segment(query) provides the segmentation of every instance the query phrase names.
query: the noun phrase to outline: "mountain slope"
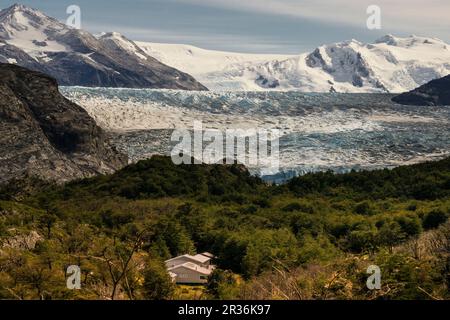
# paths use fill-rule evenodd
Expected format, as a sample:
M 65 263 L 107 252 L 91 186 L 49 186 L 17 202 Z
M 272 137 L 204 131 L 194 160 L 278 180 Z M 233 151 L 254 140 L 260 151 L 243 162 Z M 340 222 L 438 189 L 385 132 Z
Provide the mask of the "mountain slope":
M 388 35 L 379 39 L 374 44 L 367 44 L 354 40 L 321 46 L 312 52 L 296 56 L 282 56 L 274 57 L 261 55 L 247 56 L 228 63 L 226 53 L 219 53 L 223 61 L 218 67 L 214 65 L 217 54 L 211 51 L 207 54 L 200 55 L 202 49 L 186 50 L 181 45 L 177 47 L 145 43 L 137 43 L 143 50 L 157 57 L 164 57 L 164 63 L 177 67 L 184 71 L 188 71 L 212 90 L 297 90 L 307 92 L 401 92 L 411 90 L 431 80 L 447 75 L 450 71 L 450 46 L 438 39 L 413 36 L 401 38 Z M 188 65 L 183 65 L 180 61 L 189 61 L 191 55 L 202 57 L 204 65 L 213 64 L 209 70 L 192 68 Z M 231 53 L 232 57 L 239 56 Z
M 250 67 L 258 63 L 262 63 L 275 60 L 284 60 L 295 56 L 292 55 L 260 54 L 253 54 L 208 50 L 189 45 L 177 44 L 169 44 L 142 42 L 136 41 L 136 44 L 149 55 L 166 64 L 193 75 L 201 82 L 208 83 L 208 86 L 216 90 L 224 90 L 237 88 L 252 90 L 254 83 L 250 82 L 247 87 L 245 82 L 240 79 L 236 81 L 232 78 L 221 77 L 215 76 L 237 68 L 241 68 Z
M 116 33 L 110 33 L 97 38 L 85 31 L 73 29 L 39 11 L 20 5 L 14 5 L 0 12 L 0 62 L 14 63 L 38 71 L 44 72 L 56 78 L 61 85 L 99 86 L 141 88 L 159 88 L 193 90 L 206 90 L 206 88 L 189 75 L 161 63 L 144 52 L 131 41 Z
M 432 81 L 418 88 L 395 97 L 391 99 L 397 103 L 407 105 L 431 105 L 435 106 L 440 105 L 450 106 L 450 74 L 448 76 L 438 79 Z
M 10 64 L 0 64 L 0 149 L 2 153 L 0 157 L 0 183 L 25 175 L 38 176 L 46 180 L 65 181 L 89 176 L 100 173 L 110 173 L 127 164 L 127 158 L 110 146 L 103 131 L 88 114 L 84 109 L 66 99 L 59 93 L 56 80 L 43 74 Z

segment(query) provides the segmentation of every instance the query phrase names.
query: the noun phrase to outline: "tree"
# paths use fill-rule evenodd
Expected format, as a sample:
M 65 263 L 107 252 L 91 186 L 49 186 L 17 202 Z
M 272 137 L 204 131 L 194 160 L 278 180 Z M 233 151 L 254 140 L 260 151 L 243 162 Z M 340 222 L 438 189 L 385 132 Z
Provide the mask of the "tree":
M 236 299 L 239 293 L 239 289 L 238 282 L 235 275 L 231 271 L 227 270 L 215 269 L 211 274 L 208 279 L 207 287 L 207 291 L 213 298 L 218 299 Z
M 173 295 L 175 288 L 175 286 L 163 263 L 159 261 L 148 261 L 144 272 L 143 297 L 147 299 L 157 300 L 161 300 L 170 299 Z
M 256 229 L 252 234 L 247 236 L 248 240 L 246 247 L 246 252 L 241 263 L 244 275 L 249 278 L 252 276 L 259 274 L 265 270 L 270 269 L 275 265 L 281 264 L 287 266 L 294 264 L 297 260 L 298 252 L 298 241 L 289 229 L 267 230 L 260 230 Z
M 47 231 L 47 238 L 49 239 L 51 238 L 51 234 L 52 228 L 56 222 L 57 220 L 55 216 L 54 215 L 47 212 L 48 213 L 43 214 L 39 219 L 39 223 L 40 227 L 46 229 Z
M 133 289 L 130 285 L 129 277 L 133 264 L 133 257 L 141 248 L 144 242 L 144 238 L 148 236 L 149 228 L 144 228 L 140 233 L 122 242 L 116 239 L 104 238 L 101 243 L 95 254 L 89 255 L 86 257 L 92 260 L 99 261 L 106 264 L 107 269 L 102 271 L 110 276 L 112 291 L 109 298 L 113 301 L 116 297 L 116 293 L 122 288 L 132 301 L 134 298 Z
M 154 228 L 155 233 L 153 237 L 155 241 L 164 241 L 166 244 L 172 256 L 182 255 L 183 254 L 192 253 L 195 251 L 193 243 L 189 235 L 186 230 L 179 222 L 175 220 L 171 217 L 165 217 L 160 219 Z
M 382 246 L 387 246 L 390 252 L 392 252 L 394 246 L 405 240 L 406 236 L 401 227 L 396 221 L 392 221 L 384 224 L 380 229 L 377 236 L 378 243 Z

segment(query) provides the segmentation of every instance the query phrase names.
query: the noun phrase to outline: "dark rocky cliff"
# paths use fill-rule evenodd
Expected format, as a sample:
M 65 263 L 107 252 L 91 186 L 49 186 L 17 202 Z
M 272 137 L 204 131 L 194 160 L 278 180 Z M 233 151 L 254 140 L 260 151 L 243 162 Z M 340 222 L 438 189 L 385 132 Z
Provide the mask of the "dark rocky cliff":
M 425 105 L 423 106 L 432 105 L 436 106 L 443 105 L 450 106 L 450 75 L 434 80 L 409 92 L 404 93 L 392 98 L 394 102 L 405 105 Z
M 37 176 L 47 180 L 62 182 L 101 173 L 111 173 L 127 164 L 127 157 L 119 153 L 108 143 L 105 132 L 100 128 L 84 109 L 68 100 L 59 93 L 56 80 L 42 73 L 31 71 L 22 67 L 6 64 L 0 64 L 0 183 L 26 175 Z

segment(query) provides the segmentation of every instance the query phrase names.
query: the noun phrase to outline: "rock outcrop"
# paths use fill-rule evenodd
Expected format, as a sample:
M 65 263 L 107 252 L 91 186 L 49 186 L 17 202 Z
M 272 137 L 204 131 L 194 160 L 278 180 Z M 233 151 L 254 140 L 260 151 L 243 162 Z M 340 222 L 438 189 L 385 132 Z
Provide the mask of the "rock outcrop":
M 399 95 L 391 99 L 395 102 L 404 105 L 443 106 L 450 106 L 450 75 L 449 75 L 442 78 L 430 81 L 430 82 L 413 90 Z
M 14 229 L 8 232 L 16 235 L 4 238 L 0 246 L 0 248 L 9 248 L 19 250 L 27 250 L 27 251 L 35 249 L 36 246 L 39 242 L 44 240 L 44 237 L 39 234 L 38 232 L 33 230 L 26 234 L 21 233 Z M 0 256 L 2 250 L 0 249 Z
M 46 75 L 14 65 L 0 63 L 0 183 L 26 175 L 39 177 L 48 180 L 59 182 L 105 173 L 111 173 L 127 164 L 127 157 L 116 151 L 107 141 L 106 134 L 95 122 L 84 109 L 64 97 L 59 93 L 56 80 Z

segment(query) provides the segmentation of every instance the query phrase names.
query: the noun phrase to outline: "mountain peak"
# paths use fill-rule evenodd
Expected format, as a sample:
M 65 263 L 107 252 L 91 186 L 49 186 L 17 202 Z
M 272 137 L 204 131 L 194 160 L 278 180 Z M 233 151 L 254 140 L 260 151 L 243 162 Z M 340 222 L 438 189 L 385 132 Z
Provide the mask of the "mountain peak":
M 103 35 L 103 36 L 108 37 L 123 37 L 123 35 L 121 33 L 114 31 L 110 32 L 108 32 L 104 34 Z
M 32 9 L 22 4 L 16 3 L 5 9 L 5 10 L 10 12 L 17 11 L 23 11 L 28 9 Z
M 42 17 L 45 16 L 43 13 L 36 9 L 26 6 L 25 5 L 16 3 L 11 6 L 0 11 L 0 16 L 4 17 L 13 16 L 17 14 L 18 13 L 25 13 L 29 15 L 34 15 Z
M 44 72 L 58 79 L 60 84 L 71 85 L 124 87 L 142 87 L 196 90 L 205 90 L 207 89 L 190 76 L 150 58 L 130 40 L 117 33 L 106 34 L 102 37 L 96 38 L 88 32 L 72 28 L 54 18 L 48 16 L 38 10 L 20 4 L 16 4 L 0 11 L 0 42 L 7 44 L 0 47 L 0 62 L 14 63 L 35 70 Z M 117 69 L 111 68 L 113 64 Z
M 14 4 L 0 12 L 0 39 L 5 40 L 8 44 L 17 46 L 21 48 L 28 54 L 35 55 L 36 52 L 47 51 L 66 51 L 65 46 L 57 44 L 53 39 L 57 36 L 57 33 L 64 34 L 68 29 L 66 25 L 53 18 L 47 16 L 39 10 L 28 7 L 21 4 Z
M 396 45 L 397 43 L 397 38 L 391 34 L 388 34 L 376 40 L 375 43 L 385 43 L 389 45 Z
M 352 39 L 344 41 L 343 44 L 348 45 L 352 45 L 352 44 L 360 46 L 361 44 L 362 46 L 362 42 L 361 42 L 357 40 L 352 38 Z
M 39 25 L 41 29 L 49 25 L 55 28 L 62 29 L 65 25 L 53 18 L 49 17 L 40 11 L 36 9 L 17 3 L 9 7 L 0 11 L 0 31 L 3 36 L 11 36 L 17 31 L 24 31 L 30 29 L 36 29 Z
M 118 32 L 108 32 L 106 33 L 102 33 L 99 38 L 102 39 L 117 39 L 121 40 L 125 39 L 129 41 L 129 40 L 120 33 Z
M 98 38 L 100 42 L 108 48 L 112 50 L 117 50 L 117 49 L 125 51 L 133 56 L 137 57 L 141 60 L 148 60 L 148 56 L 145 52 L 131 40 L 127 38 L 123 35 L 117 32 L 111 32 L 103 34 Z
M 7 9 L 7 10 L 16 9 L 16 8 L 19 9 L 26 7 L 25 6 L 21 4 L 17 3 L 15 3 L 8 8 Z
M 446 43 L 442 40 L 437 38 L 429 37 L 418 36 L 413 34 L 407 37 L 396 37 L 390 34 L 389 34 L 380 38 L 375 41 L 376 44 L 386 44 L 392 46 L 407 48 L 419 45 L 427 44 L 428 45 L 446 46 Z

